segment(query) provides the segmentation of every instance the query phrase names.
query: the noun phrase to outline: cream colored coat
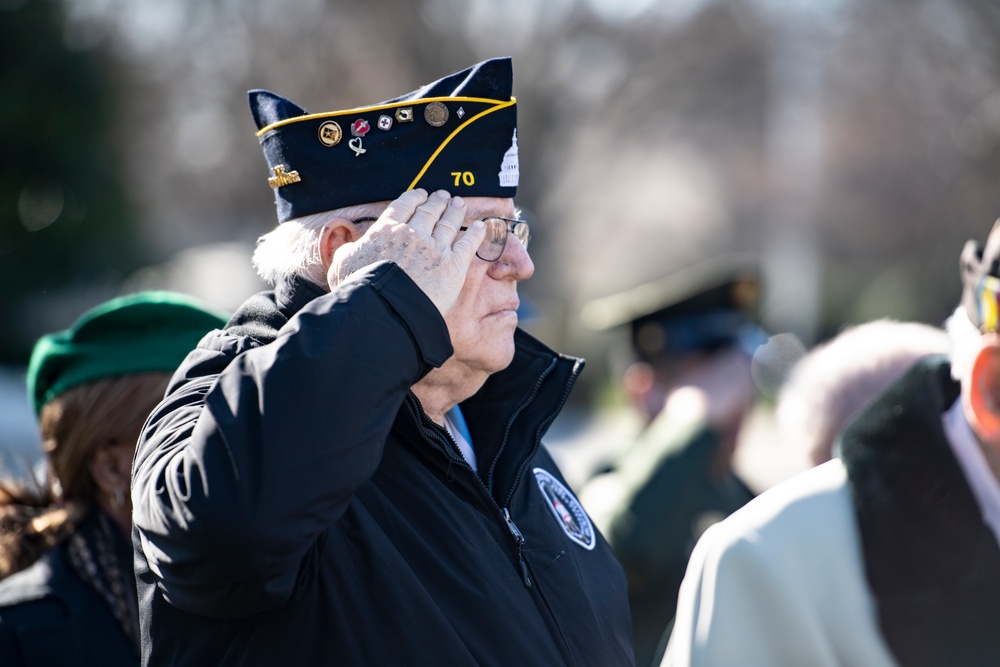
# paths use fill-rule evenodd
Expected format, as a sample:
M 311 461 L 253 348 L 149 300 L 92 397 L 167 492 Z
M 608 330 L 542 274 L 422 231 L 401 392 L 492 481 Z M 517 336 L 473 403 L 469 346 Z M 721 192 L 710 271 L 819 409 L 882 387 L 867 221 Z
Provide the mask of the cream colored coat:
M 695 547 L 680 592 L 674 628 L 662 667 L 895 667 L 895 662 L 878 630 L 873 598 L 866 585 L 859 534 L 844 466 L 837 459 L 807 471 L 769 490 L 724 521 L 709 528 Z

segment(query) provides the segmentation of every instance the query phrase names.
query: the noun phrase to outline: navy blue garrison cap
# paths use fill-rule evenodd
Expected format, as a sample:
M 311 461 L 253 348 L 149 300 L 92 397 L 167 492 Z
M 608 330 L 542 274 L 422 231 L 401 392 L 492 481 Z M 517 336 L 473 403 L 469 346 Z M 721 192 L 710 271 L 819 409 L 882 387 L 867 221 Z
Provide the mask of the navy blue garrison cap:
M 249 91 L 249 102 L 271 175 L 267 182 L 274 189 L 279 222 L 347 206 L 394 199 L 407 189 L 448 190 L 452 195 L 514 197 L 519 179 L 516 127 L 516 101 L 512 94 L 512 65 L 509 57 L 488 60 L 424 86 L 408 94 L 370 106 L 312 114 L 286 99 L 266 90 Z

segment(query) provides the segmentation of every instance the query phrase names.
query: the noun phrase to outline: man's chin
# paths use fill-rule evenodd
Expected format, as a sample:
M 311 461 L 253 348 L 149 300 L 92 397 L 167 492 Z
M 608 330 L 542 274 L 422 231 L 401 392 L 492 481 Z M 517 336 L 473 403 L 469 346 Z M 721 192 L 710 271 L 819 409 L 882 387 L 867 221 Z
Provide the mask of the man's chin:
M 498 367 L 494 372 L 499 372 L 509 367 L 513 360 L 515 351 L 515 347 L 513 339 L 513 336 L 511 336 L 507 353 L 500 359 L 498 359 Z

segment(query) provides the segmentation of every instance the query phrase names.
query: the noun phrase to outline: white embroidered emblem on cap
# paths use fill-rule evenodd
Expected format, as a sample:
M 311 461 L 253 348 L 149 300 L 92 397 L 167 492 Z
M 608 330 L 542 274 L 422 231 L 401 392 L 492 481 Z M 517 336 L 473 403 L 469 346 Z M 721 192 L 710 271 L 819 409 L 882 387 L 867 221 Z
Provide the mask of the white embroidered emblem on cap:
M 589 517 L 575 496 L 557 479 L 547 471 L 541 468 L 534 468 L 533 473 L 549 508 L 557 522 L 569 538 L 587 550 L 592 550 L 596 543 L 596 534 Z
M 512 141 L 512 145 L 504 155 L 499 176 L 500 187 L 514 187 L 518 186 L 519 180 L 519 167 L 517 137 L 516 127 L 513 132 Z

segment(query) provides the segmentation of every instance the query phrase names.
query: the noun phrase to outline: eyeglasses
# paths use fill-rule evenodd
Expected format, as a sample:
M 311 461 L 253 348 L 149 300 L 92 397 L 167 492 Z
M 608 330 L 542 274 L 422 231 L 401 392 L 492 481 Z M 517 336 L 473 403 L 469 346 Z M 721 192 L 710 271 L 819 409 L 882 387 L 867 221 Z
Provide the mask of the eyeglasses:
M 530 237 L 528 223 L 522 220 L 509 219 L 500 217 L 489 217 L 482 219 L 486 226 L 486 234 L 484 239 L 476 253 L 477 257 L 488 262 L 493 262 L 499 259 L 504 251 L 509 233 L 511 233 L 527 248 Z M 469 227 L 461 227 L 460 230 L 467 230 Z
M 476 253 L 477 257 L 488 262 L 493 262 L 499 259 L 505 249 L 508 233 L 513 233 L 526 249 L 530 238 L 529 227 L 528 223 L 522 220 L 510 219 L 499 217 L 488 217 L 482 219 L 486 227 L 486 234 L 484 239 Z M 357 224 L 377 221 L 375 217 L 363 217 L 351 221 Z M 465 231 L 469 227 L 463 226 L 459 231 Z

